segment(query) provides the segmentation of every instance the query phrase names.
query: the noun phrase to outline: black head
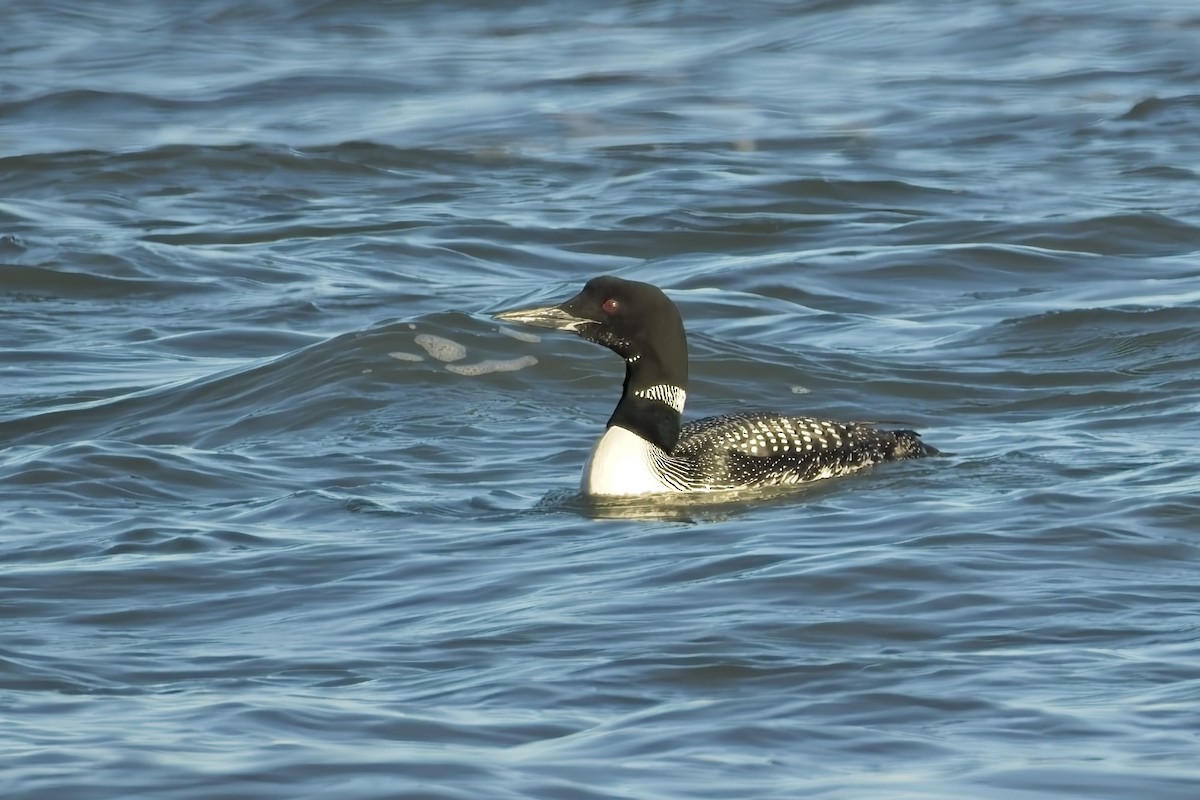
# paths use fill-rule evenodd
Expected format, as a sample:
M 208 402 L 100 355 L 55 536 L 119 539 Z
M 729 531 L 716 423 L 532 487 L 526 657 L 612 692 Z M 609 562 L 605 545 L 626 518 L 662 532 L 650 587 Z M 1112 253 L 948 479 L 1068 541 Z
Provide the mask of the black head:
M 673 451 L 680 434 L 682 405 L 688 377 L 688 360 L 685 333 L 678 310 L 660 289 L 649 284 L 608 276 L 591 279 L 579 294 L 558 305 L 496 314 L 497 319 L 574 332 L 585 339 L 604 345 L 625 358 L 626 370 L 622 396 L 608 423 L 630 429 L 668 452 Z
M 579 294 L 556 306 L 541 307 L 496 314 L 497 319 L 574 332 L 581 337 L 605 346 L 622 356 L 627 362 L 635 390 L 663 383 L 686 389 L 687 377 L 687 358 L 686 339 L 681 318 L 675 305 L 661 290 L 650 284 L 608 276 L 590 279 Z

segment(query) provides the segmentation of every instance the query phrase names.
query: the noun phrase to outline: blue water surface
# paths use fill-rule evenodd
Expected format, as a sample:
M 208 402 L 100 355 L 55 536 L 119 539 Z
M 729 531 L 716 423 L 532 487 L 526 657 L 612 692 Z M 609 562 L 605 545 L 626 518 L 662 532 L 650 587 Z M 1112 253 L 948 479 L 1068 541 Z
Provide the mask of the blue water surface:
M 8 800 L 493 798 L 1192 799 L 1200 795 L 1200 450 L 1200 60 L 1200 12 L 1191 1 L 1129 5 L 1073 0 L 714 2 L 193 2 L 14 0 L 0 12 L 0 795 Z M 679 304 L 690 334 L 689 417 L 760 408 L 913 427 L 945 454 L 766 496 L 598 505 L 578 495 L 578 472 L 620 393 L 621 361 L 567 334 L 522 335 L 490 318 L 495 311 L 565 298 L 598 273 L 656 282 Z

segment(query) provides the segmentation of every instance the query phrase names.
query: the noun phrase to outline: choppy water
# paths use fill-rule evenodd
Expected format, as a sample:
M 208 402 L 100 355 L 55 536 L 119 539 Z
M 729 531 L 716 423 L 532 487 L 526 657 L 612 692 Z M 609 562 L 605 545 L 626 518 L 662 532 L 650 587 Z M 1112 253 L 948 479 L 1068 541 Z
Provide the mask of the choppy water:
M 799 2 L 437 3 L 13 0 L 0 14 L 0 794 L 9 800 L 120 798 L 1196 798 L 1200 793 L 1200 104 L 1200 10 L 1189 2 Z M 663 507 L 596 508 L 574 494 L 580 466 L 619 394 L 620 360 L 572 336 L 504 336 L 489 312 L 568 295 L 600 272 L 658 282 L 679 302 L 692 334 L 691 416 L 753 407 L 907 423 L 948 454 L 755 501 Z

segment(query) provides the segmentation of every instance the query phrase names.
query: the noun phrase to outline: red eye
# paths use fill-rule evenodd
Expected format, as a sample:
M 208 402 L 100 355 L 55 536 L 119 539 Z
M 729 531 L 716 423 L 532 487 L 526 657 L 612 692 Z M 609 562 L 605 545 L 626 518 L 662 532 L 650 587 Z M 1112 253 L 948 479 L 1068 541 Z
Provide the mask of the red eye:
M 602 303 L 601 308 L 605 313 L 610 315 L 614 313 L 619 309 L 619 305 L 618 301 L 612 298 L 609 298 Z

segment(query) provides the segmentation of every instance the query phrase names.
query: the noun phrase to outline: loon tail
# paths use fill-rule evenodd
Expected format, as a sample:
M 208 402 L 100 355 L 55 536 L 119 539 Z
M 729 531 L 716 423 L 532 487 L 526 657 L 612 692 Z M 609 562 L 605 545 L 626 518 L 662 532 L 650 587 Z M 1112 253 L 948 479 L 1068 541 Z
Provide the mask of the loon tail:
M 889 454 L 890 458 L 898 460 L 940 455 L 940 451 L 922 441 L 918 433 L 911 430 L 894 430 L 889 432 L 894 438 L 891 450 Z

